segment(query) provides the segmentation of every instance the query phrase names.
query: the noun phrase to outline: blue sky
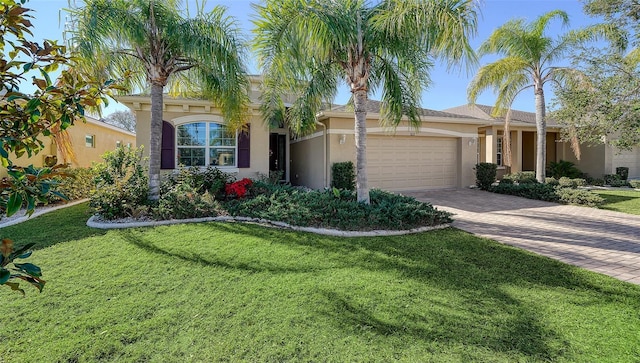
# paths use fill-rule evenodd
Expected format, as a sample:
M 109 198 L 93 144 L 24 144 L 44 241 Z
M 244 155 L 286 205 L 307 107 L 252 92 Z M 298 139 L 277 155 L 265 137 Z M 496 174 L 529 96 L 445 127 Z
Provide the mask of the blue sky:
M 599 19 L 590 18 L 582 12 L 582 3 L 577 0 L 482 0 L 480 17 L 477 36 L 471 41 L 475 49 L 490 35 L 493 30 L 505 22 L 514 18 L 523 18 L 530 21 L 542 14 L 552 10 L 560 9 L 566 11 L 570 17 L 570 27 L 562 28 L 559 21 L 555 21 L 550 28 L 550 35 L 557 34 L 590 24 L 596 23 Z M 466 92 L 467 85 L 473 76 L 473 72 L 468 74 L 464 71 L 454 70 L 448 72 L 445 66 L 437 65 L 430 74 L 433 82 L 431 87 L 423 93 L 422 102 L 422 107 L 439 110 L 457 106 L 467 103 Z M 50 39 L 61 39 L 64 25 L 64 13 L 59 10 L 68 6 L 68 0 L 30 0 L 25 6 L 34 10 L 34 40 L 39 41 L 45 38 Z M 209 0 L 206 5 L 211 7 L 217 4 L 227 6 L 229 14 L 237 18 L 247 37 L 251 37 L 253 10 L 250 6 L 251 1 L 242 0 L 228 1 L 215 1 Z M 514 105 L 515 109 L 534 112 L 534 99 L 532 91 L 525 91 L 519 96 Z M 483 104 L 494 104 L 495 98 L 492 92 L 488 91 L 480 95 L 477 102 Z M 349 96 L 348 90 L 344 89 L 339 92 L 336 103 L 346 103 Z M 120 105 L 113 105 L 105 110 L 105 114 L 126 108 Z M 497 58 L 485 57 L 479 61 L 482 65 Z M 550 86 L 547 90 L 547 105 L 551 100 L 552 96 Z M 251 73 L 258 73 L 254 61 L 250 66 Z

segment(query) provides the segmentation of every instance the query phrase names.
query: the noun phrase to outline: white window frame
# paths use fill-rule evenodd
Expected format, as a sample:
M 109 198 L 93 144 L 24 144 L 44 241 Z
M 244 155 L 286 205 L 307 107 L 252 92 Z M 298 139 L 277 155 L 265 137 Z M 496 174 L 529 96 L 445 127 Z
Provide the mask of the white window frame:
M 498 136 L 496 140 L 496 164 L 499 166 L 503 166 L 503 136 Z
M 96 146 L 96 135 L 85 134 L 85 146 L 89 148 L 95 148 Z M 90 137 L 91 142 L 87 142 Z
M 222 118 L 215 116 L 196 118 L 193 116 L 187 116 L 173 120 L 175 129 L 176 130 L 174 139 L 175 151 L 175 162 L 177 166 L 181 165 L 178 156 L 179 149 L 185 149 L 189 148 L 194 149 L 205 149 L 205 165 L 195 166 L 201 168 L 213 167 L 230 172 L 238 172 L 238 131 L 235 132 L 235 142 L 233 146 L 211 146 L 209 137 L 210 135 L 210 126 L 213 124 L 219 125 L 224 127 L 227 126 L 223 123 Z M 178 143 L 178 127 L 196 123 L 205 123 L 205 145 L 200 146 L 180 146 Z M 234 165 L 211 165 L 211 158 L 210 153 L 211 149 L 233 149 L 234 157 Z

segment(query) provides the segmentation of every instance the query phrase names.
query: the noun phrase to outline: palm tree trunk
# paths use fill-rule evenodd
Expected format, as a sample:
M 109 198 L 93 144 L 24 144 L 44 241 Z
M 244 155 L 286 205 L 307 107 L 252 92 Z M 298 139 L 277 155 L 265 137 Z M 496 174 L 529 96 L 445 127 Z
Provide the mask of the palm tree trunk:
M 537 182 L 544 183 L 545 179 L 546 157 L 546 130 L 545 109 L 544 92 L 542 87 L 538 87 L 535 92 L 536 118 L 537 140 L 536 174 Z
M 503 139 L 504 159 L 503 163 L 507 170 L 506 171 L 507 174 L 511 174 L 512 170 L 512 160 L 511 137 L 510 123 L 511 113 L 511 108 L 509 108 L 506 113 L 505 118 L 504 132 Z
M 151 115 L 149 157 L 149 190 L 148 197 L 150 201 L 159 201 L 160 193 L 161 140 L 162 138 L 162 121 L 163 115 L 162 111 L 163 103 L 163 86 L 155 84 L 152 84 L 151 89 Z
M 366 125 L 366 118 L 367 90 L 358 90 L 353 93 L 355 116 L 355 135 L 356 157 L 356 183 L 357 201 L 362 202 L 366 204 L 370 203 L 368 183 L 367 170 L 366 139 L 366 134 L 367 130 Z

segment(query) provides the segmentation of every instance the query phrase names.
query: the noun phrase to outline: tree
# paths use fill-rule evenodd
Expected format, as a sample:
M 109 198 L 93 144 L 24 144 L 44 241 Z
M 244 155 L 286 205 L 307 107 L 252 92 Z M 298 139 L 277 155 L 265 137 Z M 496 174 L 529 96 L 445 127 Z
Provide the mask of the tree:
M 134 114 L 130 111 L 116 111 L 108 115 L 102 120 L 107 123 L 135 133 L 136 129 L 136 119 Z
M 605 141 L 620 149 L 630 149 L 640 144 L 640 50 L 635 50 L 626 55 L 615 52 L 604 52 L 589 48 L 574 55 L 574 66 L 578 71 L 574 73 L 555 89 L 555 98 L 553 106 L 552 117 L 565 126 L 563 136 L 567 140 L 575 139 L 581 143 L 592 144 L 599 144 Z
M 28 216 L 33 213 L 38 202 L 44 202 L 53 189 L 53 177 L 65 175 L 55 168 L 16 167 L 10 159 L 14 154 L 19 157 L 25 153 L 31 157 L 43 149 L 42 137 L 53 136 L 53 131 L 62 132 L 75 123 L 84 120 L 84 109 L 101 105 L 117 86 L 113 82 L 99 83 L 75 71 L 75 63 L 66 53 L 66 48 L 46 39 L 40 44 L 28 40 L 27 36 L 31 35 L 30 10 L 21 6 L 24 1 L 4 0 L 0 3 L 0 78 L 2 84 L 0 96 L 0 162 L 7 168 L 9 177 L 0 181 L 0 217 L 15 214 L 25 204 Z M 42 291 L 45 281 L 41 279 L 41 271 L 39 267 L 30 263 L 18 263 L 14 260 L 30 257 L 33 243 L 15 248 L 12 240 L 3 236 L 0 245 L 0 284 L 25 294 L 18 281 L 26 281 Z M 37 90 L 32 95 L 20 91 L 21 82 L 26 81 L 28 75 L 32 75 L 31 79 Z M 61 66 L 67 66 L 55 82 L 51 80 L 49 73 Z
M 450 63 L 476 59 L 467 40 L 476 31 L 477 8 L 473 0 L 441 0 L 437 1 L 417 0 L 385 0 L 372 3 L 362 0 L 329 1 L 269 0 L 263 5 L 255 5 L 259 18 L 255 21 L 256 29 L 255 45 L 264 73 L 263 113 L 267 121 L 276 122 L 285 119 L 291 130 L 299 135 L 315 128 L 315 116 L 321 109 L 323 102 L 332 102 L 341 81 L 345 81 L 351 92 L 355 118 L 356 170 L 357 201 L 369 203 L 366 161 L 366 104 L 371 91 L 377 88 L 381 91 L 381 123 L 385 126 L 396 127 L 405 115 L 414 127 L 419 127 L 420 119 L 418 108 L 422 90 L 429 85 L 429 71 L 435 58 L 445 59 Z M 299 94 L 297 99 L 286 111 L 281 96 L 285 93 Z
M 616 26 L 630 30 L 635 33 L 635 45 L 639 41 L 638 37 L 640 34 L 640 6 L 636 0 L 583 0 L 584 4 L 584 10 L 586 14 L 594 16 L 602 16 L 609 23 Z
M 606 37 L 622 47 L 624 40 L 614 27 L 607 25 L 595 25 L 580 30 L 572 31 L 553 39 L 545 35 L 549 22 L 555 19 L 561 20 L 564 26 L 568 25 L 568 16 L 564 11 L 556 10 L 542 15 L 532 22 L 527 24 L 523 19 L 512 20 L 497 28 L 481 46 L 478 52 L 479 56 L 490 54 L 497 54 L 504 57 L 480 68 L 468 88 L 468 99 L 473 104 L 480 93 L 489 88 L 493 88 L 497 95 L 494 111 L 495 116 L 510 110 L 513 100 L 524 90 L 532 89 L 535 97 L 537 142 L 536 149 L 536 178 L 540 183 L 545 181 L 546 155 L 546 108 L 544 86 L 551 82 L 561 82 L 566 75 L 571 72 L 570 68 L 558 66 L 554 63 L 561 61 L 573 47 L 588 41 Z M 509 148 L 509 142 L 505 139 L 505 145 Z
M 238 129 L 244 126 L 247 120 L 249 83 L 243 64 L 244 52 L 238 29 L 233 19 L 225 15 L 225 8 L 216 5 L 210 12 L 204 12 L 204 3 L 197 7 L 197 12 L 193 18 L 181 10 L 179 0 L 85 0 L 84 7 L 70 9 L 75 27 L 73 39 L 88 66 L 93 68 L 100 74 L 117 78 L 126 71 L 132 71 L 131 85 L 143 88 L 149 85 L 151 89 L 151 131 L 149 149 L 149 199 L 155 201 L 159 200 L 163 93 L 164 87 L 169 86 L 172 95 L 196 95 L 208 98 L 221 108 L 226 123 L 232 129 Z

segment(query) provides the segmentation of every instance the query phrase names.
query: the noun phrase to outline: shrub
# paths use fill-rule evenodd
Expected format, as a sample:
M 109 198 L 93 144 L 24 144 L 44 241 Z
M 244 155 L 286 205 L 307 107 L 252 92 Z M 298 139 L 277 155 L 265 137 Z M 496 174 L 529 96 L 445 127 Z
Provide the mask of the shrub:
M 577 186 L 577 182 L 575 180 L 568 177 L 561 177 L 558 181 L 558 185 L 563 188 L 574 188 L 574 190 Z
M 252 181 L 247 178 L 242 179 L 242 180 L 227 184 L 225 187 L 225 192 L 227 197 L 243 198 L 247 192 L 247 188 L 251 187 Z
M 582 205 L 586 206 L 595 207 L 602 205 L 604 203 L 604 199 L 598 195 L 590 191 L 582 189 L 558 188 L 556 192 L 559 197 L 559 202 L 566 204 Z
M 180 167 L 177 172 L 167 175 L 164 179 L 161 188 L 161 194 L 168 192 L 178 185 L 183 184 L 187 184 L 200 193 L 209 192 L 221 200 L 225 195 L 225 186 L 235 180 L 234 175 L 221 171 L 214 167 L 209 167 L 202 169 L 195 167 Z
M 560 184 L 558 179 L 551 177 L 546 177 L 545 180 L 545 184 L 551 185 L 554 186 L 558 186 Z
M 561 161 L 555 162 L 553 161 L 549 163 L 548 168 L 547 166 L 546 174 L 553 177 L 557 179 L 564 177 L 573 178 L 578 178 L 582 176 L 582 172 L 575 166 L 575 164 L 569 161 L 559 160 Z
M 480 189 L 485 190 L 489 190 L 496 179 L 497 171 L 497 164 L 491 163 L 479 163 L 475 165 L 476 175 L 476 184 Z
M 605 174 L 603 177 L 605 186 L 606 185 L 610 185 L 613 183 L 615 183 L 621 180 L 619 175 L 617 174 Z
M 587 185 L 586 179 L 580 178 L 575 178 L 571 180 L 579 187 L 583 187 Z
M 626 180 L 628 179 L 629 169 L 628 167 L 617 167 L 616 170 L 616 175 L 619 175 L 621 180 L 627 181 Z
M 96 192 L 92 195 L 90 204 L 99 215 L 108 220 L 136 216 L 141 213 L 147 200 L 148 188 L 148 179 L 146 169 L 142 164 L 142 148 L 134 149 L 121 147 L 112 152 L 108 152 L 103 155 L 104 162 L 93 166 L 96 183 Z
M 355 171 L 353 162 L 348 161 L 346 162 L 337 162 L 332 165 L 332 182 L 331 186 L 338 189 L 342 189 L 351 191 L 355 191 Z
M 604 186 L 605 184 L 605 183 L 604 179 L 598 178 L 593 178 L 589 183 L 590 185 L 597 186 Z
M 67 168 L 63 169 L 59 169 L 68 177 L 62 178 L 56 178 L 57 184 L 53 189 L 70 200 L 76 200 L 85 198 L 89 198 L 95 189 L 95 185 L 94 181 L 95 175 L 93 168 Z M 56 195 L 52 195 L 48 198 L 50 203 L 64 200 Z
M 551 185 L 538 183 L 523 183 L 525 184 L 499 185 L 492 187 L 491 191 L 497 193 L 518 196 L 526 198 L 554 202 L 558 202 L 559 197 L 556 193 L 555 187 Z
M 225 214 L 219 202 L 208 192 L 201 192 L 189 184 L 184 183 L 175 185 L 175 186 L 161 195 L 158 205 L 153 211 L 155 218 L 162 219 L 179 219 L 196 218 L 216 216 Z
M 505 184 L 510 185 L 514 184 L 514 181 L 512 179 L 506 178 L 504 178 L 500 180 L 499 184 Z
M 636 189 L 640 188 L 640 180 L 629 180 L 629 184 L 632 188 L 636 188 Z
M 305 226 L 337 228 L 347 230 L 358 230 L 389 229 L 398 230 L 447 223 L 451 222 L 450 213 L 436 210 L 430 204 L 417 201 L 413 198 L 380 191 L 375 189 L 370 192 L 371 204 L 358 203 L 354 192 L 342 189 L 338 189 L 322 191 L 305 191 L 286 185 L 271 185 L 256 180 L 253 186 L 253 190 L 260 190 L 253 198 L 239 199 L 234 199 L 224 202 L 229 214 L 280 221 L 299 226 Z
M 521 184 L 533 183 L 537 183 L 537 181 L 535 177 L 535 172 L 529 171 L 522 171 L 510 174 L 509 174 L 504 177 L 512 180 L 516 183 Z

